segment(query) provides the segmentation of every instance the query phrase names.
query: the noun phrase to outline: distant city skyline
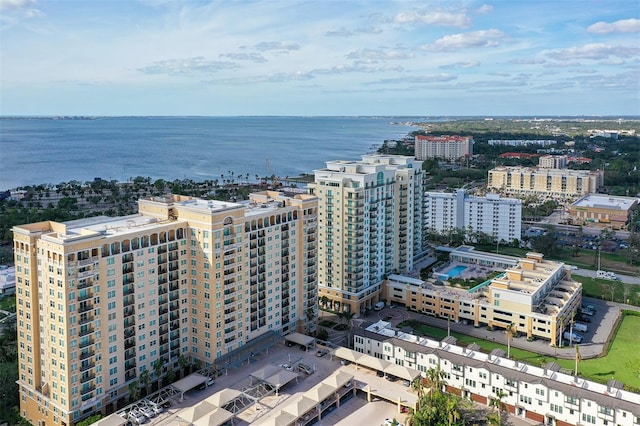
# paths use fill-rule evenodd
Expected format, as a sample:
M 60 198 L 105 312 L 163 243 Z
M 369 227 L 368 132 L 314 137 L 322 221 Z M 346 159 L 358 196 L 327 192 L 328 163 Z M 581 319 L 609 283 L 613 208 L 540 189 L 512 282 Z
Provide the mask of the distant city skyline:
M 619 116 L 640 115 L 640 8 L 635 1 L 596 0 L 586 1 L 309 1 L 172 2 L 159 0 L 78 2 L 74 1 L 0 0 L 0 115 L 225 115 L 302 115 L 507 116 L 598 115 Z

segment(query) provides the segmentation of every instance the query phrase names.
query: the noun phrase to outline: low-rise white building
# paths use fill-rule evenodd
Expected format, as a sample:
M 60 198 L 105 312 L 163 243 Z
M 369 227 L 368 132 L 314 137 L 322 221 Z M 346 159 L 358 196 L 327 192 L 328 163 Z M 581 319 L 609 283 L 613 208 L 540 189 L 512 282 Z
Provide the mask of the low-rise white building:
M 439 369 L 444 373 L 447 391 L 488 406 L 495 400 L 499 400 L 511 414 L 551 426 L 588 425 L 640 425 L 640 395 L 622 389 L 622 384 L 611 379 L 606 385 L 589 381 L 560 370 L 560 365 L 553 363 L 540 367 L 505 358 L 502 349 L 496 349 L 489 354 L 481 352 L 479 346 L 474 344 L 465 347 L 457 345 L 454 336 L 440 341 L 423 338 L 393 329 L 389 322 L 379 321 L 365 329 L 354 329 L 354 350 L 398 365 L 416 369 L 425 377 L 428 370 Z
M 0 265 L 0 294 L 14 294 L 16 286 L 15 267 L 8 267 L 4 265 Z
M 510 242 L 521 237 L 522 201 L 514 198 L 503 198 L 496 194 L 488 194 L 484 197 L 468 195 L 464 189 L 459 189 L 455 193 L 425 192 L 425 206 L 424 221 L 426 229 L 437 232 L 449 231 L 456 228 L 472 232 L 481 232 L 490 236 L 498 241 L 503 240 Z

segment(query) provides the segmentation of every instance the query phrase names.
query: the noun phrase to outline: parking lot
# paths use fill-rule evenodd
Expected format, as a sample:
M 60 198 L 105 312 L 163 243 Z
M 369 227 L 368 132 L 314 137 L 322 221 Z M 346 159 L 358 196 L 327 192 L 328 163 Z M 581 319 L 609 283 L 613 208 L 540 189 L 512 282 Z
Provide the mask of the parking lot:
M 240 390 L 245 390 L 257 382 L 250 377 L 251 373 L 270 365 L 298 372 L 298 378 L 283 386 L 277 393 L 273 392 L 256 403 L 252 403 L 235 416 L 233 425 L 258 424 L 267 418 L 272 410 L 281 408 L 341 368 L 354 375 L 356 386 L 360 389 L 366 385 L 365 381 L 381 380 L 380 384 L 371 387 L 383 389 L 391 398 L 395 395 L 407 393 L 407 397 L 415 397 L 400 381 L 390 382 L 376 376 L 374 372 L 368 372 L 359 367 L 357 373 L 353 366 L 341 366 L 340 361 L 327 354 L 317 357 L 317 349 L 313 348 L 305 352 L 297 345 L 289 347 L 283 343 L 275 345 L 266 352 L 258 352 L 247 362 L 223 372 L 221 376 L 215 379 L 215 383 L 202 389 L 197 387 L 185 393 L 181 402 L 178 395 L 172 399 L 170 407 L 145 424 L 149 425 L 186 426 L 189 422 L 179 417 L 178 413 L 185 408 L 191 407 L 225 388 Z M 397 414 L 397 405 L 374 398 L 371 403 L 367 403 L 366 394 L 360 391 L 357 396 L 352 398 L 318 422 L 319 425 L 349 424 L 346 418 L 354 414 L 356 410 L 364 409 L 363 414 L 372 421 L 367 424 L 376 425 L 383 423 L 385 418 L 395 417 L 403 423 L 405 419 Z M 300 363 L 312 368 L 311 374 L 300 371 L 295 367 Z

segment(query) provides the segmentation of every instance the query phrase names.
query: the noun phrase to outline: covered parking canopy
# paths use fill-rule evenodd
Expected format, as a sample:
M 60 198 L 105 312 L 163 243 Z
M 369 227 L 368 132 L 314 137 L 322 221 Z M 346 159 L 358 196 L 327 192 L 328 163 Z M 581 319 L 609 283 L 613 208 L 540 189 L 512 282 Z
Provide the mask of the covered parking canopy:
M 289 334 L 285 336 L 285 340 L 297 344 L 302 345 L 308 348 L 313 345 L 315 341 L 314 337 L 299 333 L 295 332 Z
M 321 382 L 302 395 L 313 400 L 318 403 L 323 401 L 336 392 L 336 388 L 323 382 Z
M 292 414 L 298 418 L 302 416 L 309 411 L 317 406 L 317 402 L 303 395 L 292 403 L 283 408 L 282 411 Z
M 258 423 L 266 426 L 288 426 L 293 425 L 296 421 L 298 417 L 288 412 L 281 411 L 276 415 L 269 418 L 262 423 Z
M 268 378 L 264 381 L 276 388 L 276 396 L 280 388 L 288 383 L 293 380 L 298 378 L 298 373 L 282 369 L 276 373 Z
M 204 400 L 205 401 L 217 407 L 222 407 L 234 400 L 243 394 L 239 390 L 231 389 L 227 388 L 216 393 L 212 395 Z
M 210 403 L 205 401 L 201 401 L 201 402 L 190 407 L 184 409 L 177 413 L 178 417 L 182 419 L 191 423 L 215 410 L 217 407 Z
M 261 381 L 263 381 L 277 373 L 277 372 L 283 370 L 281 369 L 283 368 L 272 365 L 268 365 L 251 373 L 250 376 Z
M 223 424 L 233 418 L 234 414 L 230 412 L 221 408 L 218 408 L 213 411 L 199 418 L 192 422 L 194 426 L 218 426 Z
M 358 363 L 358 359 L 359 359 L 365 355 L 356 351 L 343 347 L 339 347 L 334 351 L 334 355 L 339 358 L 355 363 Z
M 198 373 L 193 373 L 186 377 L 171 384 L 171 386 L 179 391 L 181 395 L 181 400 L 183 399 L 184 393 L 188 391 L 201 384 L 206 383 L 208 377 Z
M 94 425 L 101 426 L 124 426 L 127 422 L 127 420 L 117 414 L 114 413 L 102 419 L 95 423 L 94 424 Z
M 362 357 L 358 359 L 357 364 L 367 367 L 374 370 L 381 371 L 385 371 L 385 369 L 392 365 L 390 362 L 368 355 L 362 355 Z
M 353 379 L 353 375 L 342 371 L 338 371 L 321 382 L 327 384 L 335 388 L 339 388 L 343 386 Z
M 419 371 L 412 368 L 407 367 L 394 364 L 392 364 L 383 371 L 387 374 L 412 382 L 421 375 Z

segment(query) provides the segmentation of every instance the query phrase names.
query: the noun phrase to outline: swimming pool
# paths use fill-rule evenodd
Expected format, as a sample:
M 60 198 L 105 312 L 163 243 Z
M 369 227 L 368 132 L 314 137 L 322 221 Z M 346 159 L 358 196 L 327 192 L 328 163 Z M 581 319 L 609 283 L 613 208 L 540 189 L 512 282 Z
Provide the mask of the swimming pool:
M 467 268 L 466 266 L 458 265 L 446 272 L 446 276 L 447 274 L 449 278 L 454 278 L 461 274 Z

